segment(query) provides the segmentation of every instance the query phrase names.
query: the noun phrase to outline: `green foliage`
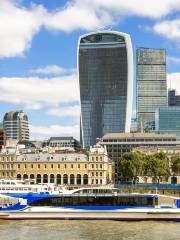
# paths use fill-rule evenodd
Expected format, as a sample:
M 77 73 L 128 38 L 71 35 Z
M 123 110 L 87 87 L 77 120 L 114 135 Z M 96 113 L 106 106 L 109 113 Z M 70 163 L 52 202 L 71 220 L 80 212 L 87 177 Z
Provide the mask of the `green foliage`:
M 155 178 L 159 183 L 160 177 L 164 177 L 168 178 L 170 175 L 169 160 L 167 156 L 167 154 L 160 152 L 162 153 L 156 153 L 152 155 L 148 156 L 146 164 L 146 174 L 147 176 Z
M 172 157 L 171 160 L 171 167 L 172 171 L 175 175 L 180 173 L 180 155 L 176 155 Z
M 139 152 L 130 152 L 123 155 L 119 162 L 119 167 L 121 174 L 121 175 L 123 178 L 127 178 L 134 183 L 136 183 L 138 176 L 142 175 L 144 170 L 144 165 L 145 157 L 147 157 L 143 154 Z
M 159 183 L 160 177 L 164 177 L 168 178 L 170 176 L 169 161 L 169 160 L 166 154 L 161 152 L 162 153 L 158 153 L 151 155 L 146 155 L 142 153 L 138 152 L 129 152 L 131 153 L 127 153 L 122 156 L 119 162 L 119 168 L 122 178 L 127 178 L 134 183 L 136 183 L 138 178 L 138 176 L 146 176 L 155 178 Z

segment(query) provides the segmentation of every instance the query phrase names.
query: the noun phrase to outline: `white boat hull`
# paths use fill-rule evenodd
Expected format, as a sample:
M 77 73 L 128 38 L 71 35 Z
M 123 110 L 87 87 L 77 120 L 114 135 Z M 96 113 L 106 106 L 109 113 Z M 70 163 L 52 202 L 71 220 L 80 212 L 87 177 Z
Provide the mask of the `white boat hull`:
M 69 209 L 63 208 L 43 207 L 34 207 L 19 211 L 6 211 L 0 212 L 0 219 L 12 220 L 33 219 L 52 219 L 77 220 L 86 219 L 108 220 L 141 221 L 149 220 L 164 221 L 180 221 L 180 209 L 165 209 L 157 208 L 149 209 L 145 208 L 137 209 L 130 209 L 108 210 L 89 210 Z

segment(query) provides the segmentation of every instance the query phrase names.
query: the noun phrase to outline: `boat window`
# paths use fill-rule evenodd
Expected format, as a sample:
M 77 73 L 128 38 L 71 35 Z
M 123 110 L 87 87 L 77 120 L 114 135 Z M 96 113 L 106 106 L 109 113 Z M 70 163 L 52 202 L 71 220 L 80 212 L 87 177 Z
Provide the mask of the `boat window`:
M 146 197 L 126 196 L 96 196 L 88 195 L 84 196 L 78 195 L 72 195 L 74 196 L 57 197 L 42 199 L 36 201 L 32 203 L 31 204 L 31 205 L 36 206 L 154 206 L 154 202 L 152 197 Z

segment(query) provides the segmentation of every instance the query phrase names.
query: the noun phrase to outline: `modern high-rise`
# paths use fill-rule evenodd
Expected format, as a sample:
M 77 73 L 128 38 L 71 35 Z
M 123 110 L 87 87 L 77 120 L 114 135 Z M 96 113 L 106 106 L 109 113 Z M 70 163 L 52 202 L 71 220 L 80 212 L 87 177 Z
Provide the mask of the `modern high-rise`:
M 7 140 L 8 139 L 14 139 L 20 141 L 25 140 L 29 140 L 29 133 L 28 116 L 24 112 L 20 110 L 21 111 L 15 111 L 7 112 L 4 116 L 3 123 L 3 127 L 6 133 Z
M 156 110 L 155 119 L 156 131 L 160 133 L 175 134 L 179 140 L 180 138 L 180 106 L 168 106 L 166 107 L 160 107 Z
M 130 132 L 132 101 L 133 70 L 133 56 L 130 36 L 124 33 L 111 31 L 99 31 L 84 35 L 79 38 L 78 51 L 78 69 L 80 90 L 81 110 L 81 131 L 80 135 L 83 147 L 88 147 L 94 145 L 96 141 L 96 139 L 102 137 L 105 133 L 122 132 Z
M 168 92 L 168 105 L 171 106 L 180 106 L 180 95 L 177 95 L 177 93 L 175 89 L 169 89 Z
M 165 49 L 138 48 L 137 51 L 137 114 L 139 130 L 146 132 L 153 131 L 155 130 L 155 112 L 157 107 L 163 106 L 167 106 L 167 92 L 166 69 L 166 53 Z

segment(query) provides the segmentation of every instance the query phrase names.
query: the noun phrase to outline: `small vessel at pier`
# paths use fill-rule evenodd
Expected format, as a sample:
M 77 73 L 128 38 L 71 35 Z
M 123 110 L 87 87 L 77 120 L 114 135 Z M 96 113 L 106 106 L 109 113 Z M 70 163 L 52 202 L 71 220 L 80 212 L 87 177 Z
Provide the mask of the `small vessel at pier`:
M 12 197 L 20 198 L 30 193 L 37 193 L 35 194 L 44 193 L 49 193 L 56 194 L 60 192 L 60 189 L 59 189 L 52 184 L 33 184 L 35 183 L 28 181 L 30 180 L 18 180 L 4 179 L 0 179 L 0 194 L 3 194 Z

